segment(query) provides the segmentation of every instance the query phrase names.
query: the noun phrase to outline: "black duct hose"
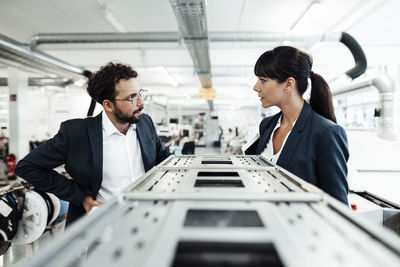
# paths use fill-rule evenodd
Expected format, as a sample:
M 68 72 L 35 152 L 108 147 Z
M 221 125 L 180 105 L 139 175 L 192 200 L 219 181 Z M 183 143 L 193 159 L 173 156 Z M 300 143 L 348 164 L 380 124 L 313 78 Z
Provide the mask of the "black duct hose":
M 355 66 L 346 72 L 346 75 L 353 79 L 357 78 L 365 72 L 367 67 L 367 62 L 366 57 L 363 50 L 357 41 L 349 34 L 345 32 L 342 32 L 342 36 L 340 40 L 340 42 L 344 44 L 347 48 L 348 47 L 353 56 L 355 60 Z
M 87 117 L 92 117 L 93 115 L 96 104 L 96 102 L 92 97 L 88 112 L 87 113 Z M 92 74 L 92 72 L 85 70 L 84 73 L 85 77 L 90 78 Z
M 92 97 L 89 109 L 87 115 L 87 117 L 92 117 L 93 115 L 94 110 L 96 105 L 96 102 Z

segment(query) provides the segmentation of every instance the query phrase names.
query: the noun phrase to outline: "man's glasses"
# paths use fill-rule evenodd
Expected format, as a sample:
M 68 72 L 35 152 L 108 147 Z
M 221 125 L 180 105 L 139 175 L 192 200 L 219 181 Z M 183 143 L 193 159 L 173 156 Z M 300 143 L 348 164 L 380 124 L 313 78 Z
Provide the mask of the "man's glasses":
M 135 104 L 140 96 L 141 99 L 143 99 L 144 95 L 147 90 L 141 89 L 140 89 L 139 93 L 135 95 L 130 97 L 127 99 L 118 99 L 114 98 L 109 100 L 116 101 L 128 101 L 132 103 L 133 104 Z

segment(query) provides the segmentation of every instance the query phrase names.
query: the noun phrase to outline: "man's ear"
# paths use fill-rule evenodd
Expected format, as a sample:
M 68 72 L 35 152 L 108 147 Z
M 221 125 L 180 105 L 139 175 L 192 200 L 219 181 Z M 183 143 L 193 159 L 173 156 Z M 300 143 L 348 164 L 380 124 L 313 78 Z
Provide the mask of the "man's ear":
M 285 83 L 285 89 L 291 89 L 295 87 L 295 79 L 293 77 L 289 77 L 289 79 L 288 77 Z
M 113 112 L 114 108 L 114 106 L 112 105 L 114 105 L 112 101 L 105 99 L 104 101 L 103 99 L 102 105 L 105 111 L 109 112 Z

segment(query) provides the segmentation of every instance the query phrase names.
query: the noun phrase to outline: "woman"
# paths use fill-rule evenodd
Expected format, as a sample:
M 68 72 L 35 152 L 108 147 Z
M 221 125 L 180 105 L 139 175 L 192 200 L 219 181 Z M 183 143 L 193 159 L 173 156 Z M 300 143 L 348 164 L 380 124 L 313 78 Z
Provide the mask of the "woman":
M 276 106 L 282 110 L 277 114 L 263 119 L 260 125 L 260 138 L 252 151 L 246 151 L 246 154 L 261 154 L 271 162 L 278 165 L 291 172 L 308 182 L 312 183 L 343 203 L 347 204 L 348 185 L 346 180 L 347 172 L 347 161 L 349 156 L 346 133 L 342 127 L 336 124 L 331 92 L 327 83 L 320 75 L 312 72 L 312 59 L 308 54 L 293 47 L 285 46 L 280 46 L 261 55 L 257 61 L 254 70 L 258 80 L 254 87 L 264 108 Z M 302 97 L 308 86 L 308 79 L 311 79 L 311 96 L 308 104 Z

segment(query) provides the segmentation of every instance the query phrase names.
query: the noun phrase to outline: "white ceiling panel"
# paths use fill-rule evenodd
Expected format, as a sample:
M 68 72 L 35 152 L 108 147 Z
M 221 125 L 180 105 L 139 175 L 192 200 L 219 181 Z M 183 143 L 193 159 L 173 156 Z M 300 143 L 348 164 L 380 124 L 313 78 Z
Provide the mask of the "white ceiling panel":
M 33 35 L 37 33 L 52 32 L 96 32 L 115 31 L 114 27 L 105 19 L 98 3 L 94 0 L 87 0 L 83 1 L 75 0 L 61 1 L 63 0 L 37 0 L 33 1 L 27 0 L 0 0 L 0 15 L 1 19 L 0 28 L 0 33 L 4 34 L 21 42 L 25 42 Z
M 246 0 L 232 0 L 227 3 L 226 1 L 217 0 L 213 1 L 207 1 L 207 25 L 209 31 L 238 31 L 243 13 L 243 9 L 246 2 Z
M 246 31 L 261 32 L 286 32 L 299 20 L 299 30 L 316 32 L 333 30 L 344 26 L 360 42 L 366 53 L 369 66 L 379 66 L 387 64 L 400 64 L 400 18 L 398 14 L 400 7 L 400 0 L 320 0 L 321 8 L 313 20 L 302 18 L 313 0 L 207 0 L 207 23 L 209 31 L 219 31 L 240 32 Z M 33 35 L 39 33 L 97 32 L 116 32 L 121 31 L 144 32 L 179 31 L 169 0 L 0 0 L 0 33 L 24 43 Z M 193 63 L 184 43 L 130 43 L 41 45 L 38 49 L 67 62 L 93 71 L 109 61 L 117 61 L 129 64 L 138 69 L 143 87 L 157 86 L 179 92 L 187 91 L 189 95 L 196 95 L 200 86 L 199 79 L 194 75 Z M 253 66 L 260 55 L 265 51 L 284 43 L 276 42 L 255 42 L 251 43 L 239 42 L 210 42 L 209 47 L 213 85 L 217 90 L 218 97 L 229 98 L 231 94 L 225 94 L 222 88 L 231 88 L 238 86 L 251 95 L 250 84 L 253 73 Z M 354 61 L 347 48 L 338 43 L 323 44 L 316 47 L 312 44 L 288 43 L 292 45 L 304 49 L 312 47 L 312 54 L 314 58 L 314 71 L 322 74 L 328 81 L 336 78 L 354 65 Z M 0 66 L 0 73 L 3 77 L 7 72 L 4 64 Z M 178 84 L 175 88 L 172 80 Z
M 136 31 L 140 32 L 153 31 L 177 31 L 178 29 L 174 14 L 169 1 L 165 0 L 141 0 L 137 1 L 125 0 L 98 0 L 98 2 L 103 3 L 114 15 L 118 19 L 119 19 L 127 31 Z
M 363 45 L 368 46 L 375 46 L 377 45 L 384 46 L 388 45 L 391 46 L 395 45 L 400 46 L 400 18 L 399 14 L 400 8 L 400 1 L 396 0 L 389 1 L 385 0 L 375 10 L 368 15 L 361 18 L 359 22 L 349 29 L 349 33 L 357 36 L 357 40 Z
M 310 1 L 308 0 L 295 0 L 297 1 L 289 0 L 246 0 L 244 7 L 238 31 L 287 31 L 290 27 L 299 17 L 307 6 Z

